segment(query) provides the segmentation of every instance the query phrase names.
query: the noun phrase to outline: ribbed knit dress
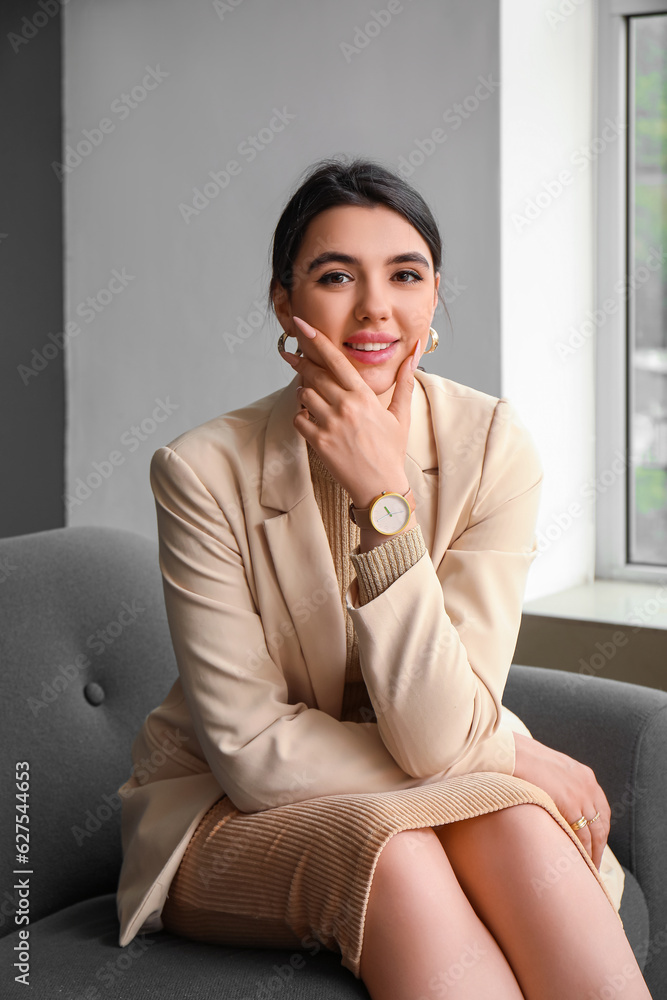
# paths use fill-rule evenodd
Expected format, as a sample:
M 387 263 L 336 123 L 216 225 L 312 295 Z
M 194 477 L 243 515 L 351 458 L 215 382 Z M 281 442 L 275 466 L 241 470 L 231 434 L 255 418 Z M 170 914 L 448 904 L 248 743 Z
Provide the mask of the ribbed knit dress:
M 169 889 L 161 917 L 166 930 L 187 938 L 230 946 L 316 948 L 323 946 L 342 955 L 342 964 L 358 978 L 365 916 L 375 866 L 384 845 L 395 833 L 466 819 L 521 803 L 534 803 L 546 808 L 576 844 L 615 910 L 620 904 L 617 861 L 610 882 L 600 876 L 580 842 L 543 789 L 504 773 L 478 772 L 394 792 L 321 796 L 254 813 L 239 812 L 226 795 L 213 805 L 197 826 Z M 340 721 L 371 723 L 377 720 L 360 668 L 357 637 L 343 597 L 356 574 L 360 606 L 379 595 L 420 558 L 429 558 L 420 527 L 411 528 L 363 554 L 359 552 L 360 531 L 348 518 L 350 497 L 307 443 L 314 494 L 322 517 L 335 567 L 347 628 L 346 676 Z

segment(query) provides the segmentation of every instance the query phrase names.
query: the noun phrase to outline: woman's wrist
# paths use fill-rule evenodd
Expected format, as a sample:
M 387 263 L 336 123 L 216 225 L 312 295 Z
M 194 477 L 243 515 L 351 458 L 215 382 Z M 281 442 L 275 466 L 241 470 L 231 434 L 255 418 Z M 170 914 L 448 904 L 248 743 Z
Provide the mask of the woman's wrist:
M 377 489 L 370 490 L 367 488 L 362 488 L 357 492 L 349 494 L 352 502 L 356 508 L 364 510 L 368 509 L 373 500 L 377 498 L 383 491 L 394 492 L 404 496 L 411 486 L 404 473 L 393 477 L 389 477 L 389 484 Z
M 530 767 L 531 762 L 534 766 L 535 755 L 535 751 L 537 747 L 536 741 L 520 733 L 514 732 L 515 754 L 515 764 L 513 772 L 514 776 L 530 780 L 526 767 L 530 768 L 530 774 L 534 776 L 533 771 Z

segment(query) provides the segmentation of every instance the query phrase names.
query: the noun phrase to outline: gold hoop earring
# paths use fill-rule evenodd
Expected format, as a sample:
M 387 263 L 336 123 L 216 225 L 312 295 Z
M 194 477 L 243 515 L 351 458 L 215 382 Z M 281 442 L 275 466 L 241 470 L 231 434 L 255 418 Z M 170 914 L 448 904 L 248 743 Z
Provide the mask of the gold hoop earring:
M 434 328 L 430 327 L 429 330 L 430 338 L 431 336 L 432 346 L 428 350 L 424 351 L 424 354 L 432 353 L 437 349 L 439 341 L 439 337 L 437 333 Z
M 277 343 L 277 347 L 280 352 L 280 350 L 284 351 L 286 350 L 285 341 L 288 336 L 294 336 L 296 339 L 296 334 L 292 334 L 284 331 L 279 338 Z M 294 353 L 299 356 L 302 356 L 302 351 L 298 345 Z

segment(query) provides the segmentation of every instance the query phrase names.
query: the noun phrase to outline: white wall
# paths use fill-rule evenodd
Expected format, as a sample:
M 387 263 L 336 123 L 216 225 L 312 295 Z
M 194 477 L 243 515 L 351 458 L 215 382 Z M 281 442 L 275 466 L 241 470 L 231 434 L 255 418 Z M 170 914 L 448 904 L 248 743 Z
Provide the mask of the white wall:
M 446 252 L 443 282 L 454 327 L 452 335 L 441 312 L 435 317 L 441 340 L 437 353 L 422 360 L 425 368 L 495 394 L 500 394 L 499 70 L 498 0 L 420 0 L 314 3 L 303 0 L 235 0 L 226 4 L 180 0 L 73 0 L 63 8 L 65 146 L 76 147 L 90 132 L 91 152 L 64 174 L 66 206 L 66 310 L 71 332 L 67 348 L 67 491 L 71 498 L 68 523 L 124 526 L 155 537 L 155 518 L 147 471 L 153 450 L 189 427 L 275 390 L 293 377 L 275 349 L 280 327 L 263 318 L 270 238 L 280 211 L 300 173 L 314 160 L 337 152 L 367 155 L 395 168 L 409 156 L 417 166 L 409 179 L 429 199 L 442 227 Z M 200 213 L 186 222 L 178 208 L 233 158 L 241 170 Z M 274 107 L 295 116 L 251 161 L 239 148 L 248 136 L 278 125 Z M 167 75 L 132 108 L 123 105 L 123 95 L 142 83 L 149 67 Z M 239 345 L 226 340 L 243 321 L 257 328 Z M 105 293 L 114 272 L 125 270 L 127 284 Z M 94 312 L 84 301 L 102 291 Z M 480 78 L 488 78 L 491 90 L 481 88 Z M 175 407 L 166 413 L 156 399 Z
M 527 601 L 594 579 L 594 505 L 587 496 L 595 476 L 594 339 L 580 334 L 589 310 L 594 310 L 594 233 L 595 127 L 595 11 L 591 0 L 560 2 L 553 0 L 503 0 L 501 7 L 501 132 L 502 177 L 501 200 L 502 261 L 502 393 L 514 401 L 535 437 L 546 469 L 538 527 L 541 552 L 531 568 Z

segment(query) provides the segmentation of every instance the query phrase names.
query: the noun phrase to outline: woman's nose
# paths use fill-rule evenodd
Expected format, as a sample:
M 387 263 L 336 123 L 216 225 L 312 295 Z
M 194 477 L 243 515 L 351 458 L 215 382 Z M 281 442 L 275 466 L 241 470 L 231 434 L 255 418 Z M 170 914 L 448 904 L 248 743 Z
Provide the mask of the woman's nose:
M 378 322 L 386 320 L 392 314 L 388 296 L 379 282 L 366 281 L 359 283 L 359 290 L 355 310 L 355 315 L 360 321 L 367 320 Z

